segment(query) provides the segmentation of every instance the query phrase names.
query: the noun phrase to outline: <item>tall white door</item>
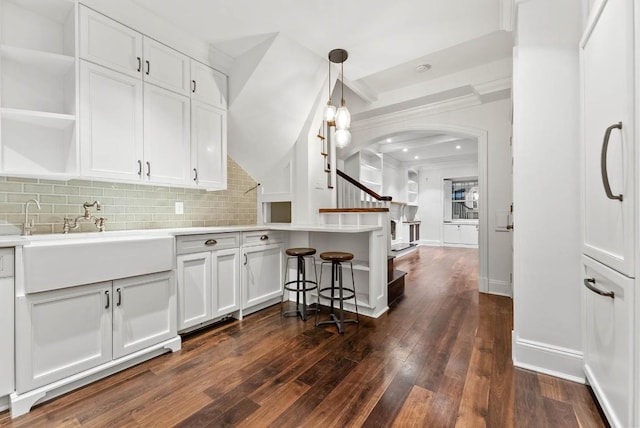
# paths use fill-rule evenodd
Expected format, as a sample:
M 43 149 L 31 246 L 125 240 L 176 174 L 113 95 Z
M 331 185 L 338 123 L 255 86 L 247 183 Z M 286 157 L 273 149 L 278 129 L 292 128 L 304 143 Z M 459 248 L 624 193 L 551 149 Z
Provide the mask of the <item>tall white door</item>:
M 141 179 L 143 163 L 143 82 L 138 78 L 129 76 L 86 61 L 81 61 L 80 68 L 80 130 L 81 150 L 81 169 L 84 176 L 119 179 L 133 181 Z
M 144 84 L 144 157 L 145 161 L 144 170 L 145 180 L 160 184 L 178 184 L 185 185 L 190 183 L 190 98 L 151 84 Z
M 116 359 L 134 352 L 138 351 L 176 336 L 177 332 L 176 303 L 176 289 L 175 282 L 172 272 L 164 272 L 113 281 L 113 358 Z
M 198 187 L 209 189 L 226 189 L 227 165 L 226 134 L 226 123 L 227 115 L 226 111 L 192 99 L 191 106 L 191 155 L 192 179 Z
M 634 110 L 633 73 L 634 68 L 633 35 L 633 2 L 624 0 L 610 0 L 603 2 L 602 12 L 591 32 L 586 34 L 581 45 L 582 77 L 584 112 L 583 122 L 584 130 L 584 171 L 585 175 L 584 214 L 584 253 L 628 276 L 634 277 L 634 249 L 635 227 L 633 215 L 635 185 L 634 168 L 634 139 L 633 114 Z M 561 183 L 557 191 L 562 191 Z

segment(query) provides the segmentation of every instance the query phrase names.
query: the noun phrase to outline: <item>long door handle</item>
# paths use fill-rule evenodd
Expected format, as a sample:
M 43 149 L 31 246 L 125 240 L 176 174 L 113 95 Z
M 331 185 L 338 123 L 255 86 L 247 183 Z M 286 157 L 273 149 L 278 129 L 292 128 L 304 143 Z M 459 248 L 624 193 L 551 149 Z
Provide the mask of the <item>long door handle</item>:
M 141 178 L 142 174 L 142 161 L 140 160 L 136 161 L 138 162 L 138 174 Z
M 142 67 L 141 61 L 141 57 L 138 56 L 137 58 L 136 56 L 138 64 L 137 71 L 138 72 L 142 71 L 141 70 L 141 65 Z
M 121 288 L 117 288 L 118 300 L 116 305 L 119 306 L 121 306 L 122 302 L 122 295 Z
M 194 174 L 194 176 L 193 181 L 196 182 L 198 181 L 198 172 L 196 168 L 193 168 Z
M 147 171 L 146 176 L 150 178 L 150 163 L 148 160 L 146 163 L 147 167 Z
M 146 75 L 149 75 L 150 73 L 150 64 L 149 60 L 146 60 L 145 62 L 147 67 L 146 71 Z
M 623 201 L 623 194 L 615 195 L 612 193 L 608 177 L 607 164 L 607 155 L 609 142 L 611 133 L 613 129 L 622 129 L 622 122 L 609 126 L 606 131 L 604 137 L 602 146 L 601 157 L 601 171 L 602 179 L 606 195 L 609 199 Z
M 195 93 L 196 91 L 196 81 L 194 80 L 192 80 L 192 93 Z
M 584 284 L 587 288 L 595 293 L 605 297 L 609 297 L 613 299 L 615 298 L 615 293 L 612 291 L 603 291 L 594 286 L 596 282 L 595 278 L 585 278 L 584 280 Z
M 248 259 L 247 260 L 247 255 L 245 252 L 244 255 L 244 265 L 247 265 Z
M 106 302 L 105 309 L 109 309 L 110 305 L 110 297 L 109 292 L 107 289 L 105 292 L 106 298 Z

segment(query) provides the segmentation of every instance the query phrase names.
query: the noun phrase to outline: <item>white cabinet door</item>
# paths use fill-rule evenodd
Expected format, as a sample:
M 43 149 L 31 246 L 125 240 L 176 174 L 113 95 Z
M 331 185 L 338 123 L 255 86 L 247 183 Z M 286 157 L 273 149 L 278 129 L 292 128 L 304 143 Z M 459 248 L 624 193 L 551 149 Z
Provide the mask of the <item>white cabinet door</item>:
M 144 36 L 144 70 L 143 74 L 145 82 L 149 82 L 184 95 L 189 95 L 190 89 L 190 75 L 189 71 L 190 61 L 187 56 L 167 46 Z
M 213 318 L 231 313 L 240 309 L 240 295 L 239 260 L 240 250 L 237 248 L 215 251 L 211 253 L 212 279 L 213 277 L 212 286 L 213 291 L 212 296 Z
M 461 236 L 460 225 L 454 224 L 443 224 L 443 243 L 454 243 L 456 244 L 460 242 Z
M 634 200 L 634 138 L 633 112 L 634 92 L 629 89 L 634 87 L 633 16 L 634 2 L 623 0 L 609 0 L 603 3 L 603 9 L 592 30 L 583 40 L 582 53 L 582 79 L 584 110 L 583 124 L 585 173 L 584 208 L 584 253 L 628 276 L 634 276 L 634 218 L 633 214 Z M 606 161 L 607 173 L 602 170 L 601 159 L 607 129 L 610 133 Z M 622 195 L 622 200 L 610 199 L 605 192 L 604 177 L 608 178 L 612 196 Z M 613 127 L 621 122 L 621 129 Z
M 144 154 L 145 162 L 144 171 L 145 179 L 154 183 L 187 185 L 190 181 L 190 105 L 189 98 L 151 84 L 144 84 Z
M 91 177 L 119 179 L 134 181 L 140 180 L 143 156 L 143 84 L 139 78 L 134 78 L 85 61 L 81 61 L 80 70 L 80 120 L 81 168 L 83 176 Z
M 112 360 L 112 310 L 113 300 L 111 282 L 104 282 L 95 284 L 27 295 L 16 299 L 16 384 L 17 393 L 22 393 L 64 378 Z
M 99 13 L 80 5 L 80 58 L 99 64 L 134 77 L 139 77 L 142 70 L 142 35 L 135 31 Z
M 176 297 L 176 289 L 175 280 L 171 271 L 117 280 L 113 282 L 113 358 L 116 359 L 177 336 Z
M 191 106 L 191 153 L 192 179 L 198 187 L 209 189 L 225 189 L 227 182 L 227 156 L 226 123 L 227 115 L 226 111 L 192 99 Z
M 467 245 L 478 245 L 478 226 L 474 224 L 462 224 L 460 230 L 460 243 Z
M 177 257 L 177 263 L 178 311 L 178 330 L 183 330 L 205 322 L 212 319 L 212 295 L 211 262 L 211 251 L 191 254 L 181 255 Z
M 243 309 L 262 303 L 276 297 L 281 296 L 282 290 L 283 249 L 281 244 L 270 244 L 270 245 L 250 247 L 243 247 L 243 254 L 244 258 L 243 262 L 242 295 Z
M 585 282 L 582 293 L 583 299 L 584 363 L 585 374 L 595 394 L 611 425 L 620 427 L 635 426 L 632 422 L 634 406 L 633 393 L 634 372 L 633 367 L 633 346 L 634 342 L 633 325 L 634 286 L 633 280 L 583 255 L 583 278 Z M 587 287 L 606 293 L 612 292 L 611 296 L 601 295 Z
M 226 110 L 227 106 L 227 79 L 225 75 L 197 61 L 191 60 L 191 98 Z

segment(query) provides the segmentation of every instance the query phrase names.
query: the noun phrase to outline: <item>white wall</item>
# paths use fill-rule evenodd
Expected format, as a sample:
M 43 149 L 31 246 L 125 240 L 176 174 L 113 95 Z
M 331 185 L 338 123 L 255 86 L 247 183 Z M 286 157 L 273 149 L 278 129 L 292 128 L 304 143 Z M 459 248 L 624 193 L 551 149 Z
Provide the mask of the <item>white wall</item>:
M 407 202 L 407 195 L 406 191 L 407 181 L 407 168 L 402 166 L 399 162 L 395 161 L 391 158 L 383 155 L 383 176 L 382 181 L 383 187 L 382 196 L 391 196 L 395 202 Z
M 465 165 L 434 167 L 422 166 L 419 170 L 419 208 L 416 217 L 416 219 L 421 221 L 420 230 L 420 244 L 441 246 L 443 238 L 444 206 L 443 178 L 470 177 L 478 175 L 478 164 L 476 162 Z
M 514 311 L 513 354 L 516 365 L 577 380 L 583 379 L 580 318 L 580 263 L 581 243 L 579 109 L 579 75 L 578 46 L 582 16 L 581 0 L 538 0 L 519 3 L 517 10 L 517 45 L 514 57 L 514 225 Z
M 512 262 L 511 233 L 496 232 L 495 212 L 509 209 L 511 202 L 511 154 L 510 145 L 511 125 L 510 121 L 511 103 L 508 98 L 481 105 L 474 96 L 467 99 L 458 100 L 442 105 L 430 106 L 368 119 L 352 123 L 352 131 L 353 141 L 359 143 L 351 149 L 358 150 L 360 145 L 365 145 L 392 133 L 410 130 L 431 130 L 454 134 L 457 129 L 462 136 L 468 137 L 472 134 L 485 135 L 487 142 L 487 164 L 488 168 L 487 197 L 487 215 L 488 227 L 481 233 L 486 233 L 488 250 L 484 254 L 488 259 L 486 272 L 481 272 L 480 284 L 481 290 L 510 295 L 510 278 Z M 429 207 L 420 207 L 422 216 Z

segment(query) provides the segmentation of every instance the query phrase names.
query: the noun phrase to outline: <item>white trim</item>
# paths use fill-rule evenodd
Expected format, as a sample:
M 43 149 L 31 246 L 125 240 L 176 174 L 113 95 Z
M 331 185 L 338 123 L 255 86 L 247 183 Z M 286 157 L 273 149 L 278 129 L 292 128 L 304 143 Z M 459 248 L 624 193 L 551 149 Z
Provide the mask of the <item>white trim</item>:
M 0 412 L 7 410 L 10 406 L 9 396 L 4 396 L 6 397 L 0 397 Z
M 479 292 L 486 293 L 488 293 L 489 287 L 489 279 L 486 277 L 480 276 L 478 280 L 478 284 Z
M 488 283 L 488 287 L 486 293 L 491 294 L 512 297 L 512 289 L 511 284 L 507 281 L 493 280 L 489 279 Z
M 581 383 L 585 383 L 585 375 L 583 369 L 583 353 L 579 351 L 539 342 L 520 338 L 515 329 L 512 333 L 512 357 L 514 366 L 527 369 L 572 381 Z
M 439 240 L 419 240 L 417 241 L 418 245 L 430 246 L 435 247 L 441 247 L 442 245 L 441 241 Z

